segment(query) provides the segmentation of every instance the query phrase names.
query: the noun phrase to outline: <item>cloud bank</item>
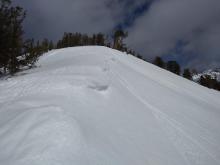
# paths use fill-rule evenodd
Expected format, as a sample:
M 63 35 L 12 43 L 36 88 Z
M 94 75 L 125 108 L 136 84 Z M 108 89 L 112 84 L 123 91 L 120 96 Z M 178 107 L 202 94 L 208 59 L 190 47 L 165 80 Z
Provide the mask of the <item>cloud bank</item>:
M 137 1 L 129 0 L 61 0 L 33 0 L 29 1 L 25 0 L 21 0 L 16 3 L 24 7 L 27 11 L 27 16 L 24 27 L 25 27 L 26 35 L 36 38 L 42 38 L 46 37 L 52 39 L 56 39 L 60 38 L 63 32 L 74 32 L 91 33 L 95 33 L 99 32 L 108 33 L 111 31 L 119 24 L 123 21 L 128 13 L 133 11 L 137 7 L 142 5 L 147 0 L 135 0 Z
M 151 6 L 150 8 L 144 15 L 137 19 L 134 26 L 129 28 L 129 38 L 127 39 L 127 43 L 143 54 L 147 59 L 151 59 L 156 56 L 170 55 L 178 53 L 190 60 L 185 63 L 185 66 L 194 67 L 200 69 L 204 69 L 210 67 L 220 67 L 220 0 L 156 0 Z M 176 52 L 177 48 L 182 51 Z

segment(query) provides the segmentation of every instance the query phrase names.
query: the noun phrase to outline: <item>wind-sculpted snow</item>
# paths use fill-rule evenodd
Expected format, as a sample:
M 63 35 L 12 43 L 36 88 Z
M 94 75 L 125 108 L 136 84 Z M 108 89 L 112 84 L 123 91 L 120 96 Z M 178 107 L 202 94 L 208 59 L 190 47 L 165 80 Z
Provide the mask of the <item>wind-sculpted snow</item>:
M 0 165 L 107 165 L 208 165 L 220 165 L 220 96 L 219 92 L 206 88 L 142 61 L 132 56 L 105 47 L 78 47 L 51 51 L 40 58 L 36 68 L 20 73 L 13 77 L 0 80 Z
M 25 110 L 21 113 L 9 119 L 6 123 L 1 126 L 1 153 L 5 158 L 1 159 L 1 163 L 4 164 L 29 165 L 30 164 L 62 164 L 62 161 L 65 160 L 70 162 L 75 160 L 84 146 L 80 128 L 76 120 L 72 117 L 67 115 L 63 110 L 58 107 L 49 105 L 51 106 L 40 106 Z M 62 152 L 66 150 L 69 152 Z M 10 155 L 6 154 L 10 152 Z

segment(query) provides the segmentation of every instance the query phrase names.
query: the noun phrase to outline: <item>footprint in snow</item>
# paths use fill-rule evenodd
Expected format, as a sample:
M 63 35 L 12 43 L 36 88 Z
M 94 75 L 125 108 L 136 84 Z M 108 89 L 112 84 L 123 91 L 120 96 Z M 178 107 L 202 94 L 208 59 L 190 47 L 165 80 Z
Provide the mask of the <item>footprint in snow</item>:
M 88 85 L 88 88 L 98 91 L 104 91 L 108 90 L 109 86 L 110 85 L 104 84 L 102 84 L 98 82 L 90 82 L 92 83 Z

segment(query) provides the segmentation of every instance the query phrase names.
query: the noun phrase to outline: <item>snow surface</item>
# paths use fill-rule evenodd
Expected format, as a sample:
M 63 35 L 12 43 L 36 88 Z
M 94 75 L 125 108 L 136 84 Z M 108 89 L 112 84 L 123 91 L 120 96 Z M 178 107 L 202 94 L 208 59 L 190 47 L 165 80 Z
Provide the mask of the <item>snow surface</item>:
M 193 81 L 198 82 L 202 76 L 206 76 L 207 75 L 211 77 L 213 79 L 215 79 L 220 82 L 220 69 L 216 68 L 218 69 L 213 69 L 215 70 L 211 69 L 207 70 L 201 73 L 196 74 L 192 76 Z
M 105 47 L 77 47 L 51 51 L 40 58 L 37 68 L 23 72 L 16 76 L 0 81 L 0 165 L 6 165 L 220 165 L 220 93 L 201 86 L 129 55 Z

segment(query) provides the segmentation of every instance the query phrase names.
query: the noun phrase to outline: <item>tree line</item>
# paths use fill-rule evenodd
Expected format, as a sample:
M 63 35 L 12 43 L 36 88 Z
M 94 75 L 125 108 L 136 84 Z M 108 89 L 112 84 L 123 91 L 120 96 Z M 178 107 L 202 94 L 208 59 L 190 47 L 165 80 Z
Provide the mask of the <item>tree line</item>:
M 220 83 L 217 79 L 217 77 L 214 77 L 214 78 L 209 75 L 204 75 L 200 77 L 199 82 L 200 84 L 204 86 L 212 89 L 219 90 L 220 92 Z
M 86 34 L 76 33 L 64 33 L 63 37 L 55 43 L 46 39 L 41 40 L 43 41 L 34 41 L 34 39 L 24 39 L 23 35 L 24 33 L 23 29 L 22 24 L 26 16 L 24 9 L 18 6 L 12 6 L 11 0 L 0 0 L 0 74 L 13 74 L 25 67 L 33 67 L 35 63 L 42 54 L 50 50 L 55 49 L 70 47 L 78 46 L 95 45 L 105 46 L 113 48 L 122 51 L 126 51 L 130 53 L 134 53 L 134 51 L 128 49 L 123 42 L 123 38 L 127 37 L 127 33 L 120 29 L 115 31 L 112 37 L 110 37 L 101 33 L 94 34 L 90 36 Z
M 153 59 L 153 64 L 158 66 L 169 71 L 181 76 L 187 79 L 192 80 L 193 73 L 194 74 L 198 73 L 197 72 L 195 69 L 191 70 L 189 68 L 185 68 L 183 71 L 182 76 L 181 74 L 181 68 L 177 61 L 170 61 L 166 62 L 160 57 L 155 57 L 154 61 Z M 220 83 L 217 79 L 217 77 L 212 77 L 209 75 L 205 75 L 201 76 L 198 82 L 201 85 L 212 89 L 219 90 L 220 92 Z
M 42 41 L 34 41 L 34 39 L 24 39 L 23 35 L 24 33 L 23 29 L 22 24 L 26 16 L 24 9 L 18 6 L 13 7 L 10 0 L 0 0 L 0 74 L 13 74 L 25 67 L 31 68 L 42 54 L 49 51 L 53 49 L 57 49 L 77 46 L 96 45 L 109 47 L 117 50 L 126 52 L 141 59 L 146 61 L 142 56 L 126 46 L 123 41 L 129 34 L 120 29 L 114 31 L 111 37 L 101 33 L 89 35 L 80 33 L 69 33 L 65 32 L 62 37 L 57 43 L 47 39 L 43 39 Z M 181 67 L 176 61 L 172 61 L 164 62 L 160 57 L 156 57 L 152 63 L 162 68 L 172 72 L 178 75 L 181 75 Z M 212 78 L 207 75 L 200 77 L 199 83 L 204 86 L 215 89 L 220 90 L 220 82 L 218 82 L 216 78 Z M 182 76 L 190 80 L 192 80 L 193 71 L 187 68 L 182 71 L 183 72 Z
M 96 45 L 109 47 L 122 51 L 131 51 L 131 50 L 127 48 L 125 44 L 123 43 L 123 39 L 127 37 L 128 34 L 122 30 L 120 29 L 114 31 L 113 36 L 109 36 L 102 33 L 94 34 L 90 36 L 86 34 L 76 33 L 69 33 L 65 32 L 62 38 L 55 44 L 57 49 L 62 48 L 78 46 Z

